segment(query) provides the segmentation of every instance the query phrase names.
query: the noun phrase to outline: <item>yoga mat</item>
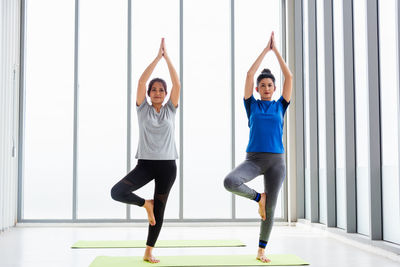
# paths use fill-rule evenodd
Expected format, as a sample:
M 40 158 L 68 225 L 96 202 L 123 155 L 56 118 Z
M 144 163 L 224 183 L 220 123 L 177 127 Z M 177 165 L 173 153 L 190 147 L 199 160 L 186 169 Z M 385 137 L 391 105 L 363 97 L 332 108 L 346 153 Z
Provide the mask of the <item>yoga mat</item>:
M 308 265 L 310 264 L 295 255 L 285 254 L 280 255 L 268 255 L 271 262 L 267 263 L 263 263 L 255 258 L 255 255 L 207 255 L 185 256 L 163 256 L 157 257 L 160 259 L 160 263 L 150 263 L 143 261 L 142 257 L 119 257 L 115 256 L 111 257 L 107 256 L 100 256 L 96 257 L 89 267 L 140 267 L 159 266 L 165 267 L 200 266 L 258 266 L 262 265 L 279 266 Z
M 241 247 L 246 245 L 239 240 L 158 240 L 155 247 L 161 248 L 170 247 Z M 146 241 L 142 240 L 102 240 L 95 241 L 93 240 L 91 241 L 79 241 L 72 245 L 72 248 L 146 248 Z

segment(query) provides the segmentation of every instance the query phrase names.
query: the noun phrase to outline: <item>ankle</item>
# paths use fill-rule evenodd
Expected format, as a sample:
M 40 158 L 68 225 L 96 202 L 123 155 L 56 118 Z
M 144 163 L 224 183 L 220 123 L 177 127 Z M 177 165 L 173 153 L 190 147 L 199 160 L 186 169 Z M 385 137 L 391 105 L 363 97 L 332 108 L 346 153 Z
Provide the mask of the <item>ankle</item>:
M 153 200 L 145 200 L 144 205 L 141 207 L 148 208 L 151 206 L 151 201 Z
M 259 242 L 259 250 L 265 251 L 265 249 L 267 245 L 268 242 L 260 239 Z
M 145 253 L 145 255 L 151 255 L 152 253 L 153 247 L 149 246 L 146 246 Z

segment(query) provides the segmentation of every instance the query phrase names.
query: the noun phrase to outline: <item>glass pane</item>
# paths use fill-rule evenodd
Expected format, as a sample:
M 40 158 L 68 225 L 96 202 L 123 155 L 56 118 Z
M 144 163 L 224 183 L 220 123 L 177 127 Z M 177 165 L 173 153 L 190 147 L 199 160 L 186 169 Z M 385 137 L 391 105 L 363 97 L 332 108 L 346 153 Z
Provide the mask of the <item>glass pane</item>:
M 317 91 L 318 99 L 318 142 L 319 184 L 319 221 L 326 224 L 327 208 L 327 200 L 326 196 L 327 186 L 326 181 L 327 177 L 326 168 L 326 133 L 325 88 L 325 67 L 324 24 L 324 0 L 317 0 L 316 4 L 317 10 L 317 67 L 318 93 Z
M 126 218 L 126 206 L 111 199 L 110 192 L 113 185 L 126 174 L 126 167 L 127 99 L 127 47 L 127 2 L 123 0 L 113 1 L 112 6 L 107 0 L 81 0 L 80 5 L 80 58 L 79 81 L 79 103 L 78 114 L 79 118 L 78 137 L 78 218 Z
M 345 150 L 345 109 L 344 104 L 345 100 L 344 81 L 344 51 L 343 28 L 343 1 L 333 1 L 334 23 L 334 47 L 335 85 L 335 122 L 336 166 L 336 189 L 337 227 L 346 229 L 346 199 L 345 176 L 345 157 L 346 159 Z
M 185 2 L 183 7 L 184 21 L 183 43 L 184 55 L 184 120 L 183 124 L 184 130 L 184 159 L 184 204 L 184 218 L 231 218 L 231 194 L 225 190 L 222 181 L 231 168 L 231 149 L 230 96 L 231 92 L 230 71 L 230 0 L 219 1 L 206 0 L 204 1 L 191 1 Z
M 157 55 L 162 36 L 165 38 L 165 42 L 169 56 L 176 70 L 179 75 L 180 70 L 179 61 L 179 0 L 148 0 L 146 1 L 132 1 L 132 90 L 131 151 L 131 169 L 135 168 L 137 161 L 135 157 L 137 149 L 139 134 L 136 107 L 136 93 L 138 81 L 143 72 L 146 68 L 154 59 Z M 168 202 L 165 211 L 165 218 L 179 218 L 179 160 L 176 161 L 178 170 L 177 177 L 169 195 Z M 158 77 L 162 78 L 166 81 L 168 94 L 166 100 L 168 100 L 170 91 L 172 85 L 167 65 L 164 60 L 160 60 L 149 80 Z M 152 182 L 135 192 L 145 199 L 153 198 L 154 190 L 154 182 Z M 143 208 L 135 206 L 131 206 L 131 217 L 135 219 L 147 219 L 147 214 Z M 178 108 L 175 120 L 175 140 L 178 152 L 179 154 L 179 115 L 180 109 Z M 149 20 L 150 13 L 152 18 L 158 18 L 150 23 Z M 161 18 L 163 23 L 158 23 Z M 168 10 L 168 16 L 166 16 L 166 10 Z M 185 92 L 184 88 L 181 89 Z
M 247 145 L 249 140 L 249 132 L 247 115 L 244 107 L 243 98 L 246 73 L 267 44 L 269 39 L 270 33 L 274 30 L 277 43 L 280 47 L 282 53 L 281 45 L 282 45 L 280 22 L 281 18 L 280 13 L 280 1 L 267 1 L 259 0 L 251 1 L 239 0 L 235 2 L 235 162 L 236 166 L 243 162 L 245 158 Z M 282 84 L 282 80 L 280 67 L 275 55 L 271 52 L 267 54 L 258 71 L 255 76 L 255 80 L 263 68 L 269 68 L 276 78 L 276 85 L 277 89 L 272 98 L 276 100 L 281 96 Z M 249 209 L 249 200 L 241 197 L 236 197 L 236 216 L 239 218 L 259 218 L 257 205 L 254 205 L 254 209 Z M 259 176 L 246 185 L 260 192 L 264 192 L 263 176 Z M 275 217 L 283 217 L 283 212 L 281 206 L 282 199 L 279 197 L 275 211 Z M 254 90 L 254 97 L 259 100 L 259 94 Z
M 399 182 L 399 124 L 399 97 L 398 92 L 399 88 L 398 79 L 399 68 L 398 70 L 397 15 L 397 1 L 393 0 L 379 0 L 379 25 L 380 64 L 380 76 L 381 88 L 380 92 L 381 108 L 381 129 L 382 161 L 382 190 L 383 224 L 383 239 L 391 242 L 400 243 L 400 213 Z
M 354 52 L 355 74 L 355 82 L 356 126 L 356 155 L 357 175 L 356 179 L 357 195 L 357 232 L 369 236 L 369 197 L 368 195 L 370 191 L 369 186 L 369 178 L 368 174 L 369 162 L 368 163 L 369 155 L 368 134 L 369 124 L 368 119 L 369 105 L 368 98 L 367 61 L 368 57 L 367 52 L 367 28 L 366 21 L 367 17 L 366 10 L 366 0 L 359 0 L 353 2 L 354 33 L 357 33 L 357 38 L 354 38 Z
M 65 0 L 38 0 L 27 3 L 27 15 L 26 50 L 26 73 L 24 163 L 24 174 L 23 219 L 72 219 L 72 191 L 73 147 L 74 69 L 74 2 Z M 43 10 L 51 10 L 51 12 L 43 12 Z
M 304 99 L 304 151 L 305 155 L 304 159 L 305 169 L 305 215 L 306 219 L 311 219 L 311 213 L 310 215 L 311 207 L 310 182 L 310 123 L 309 118 L 310 114 L 309 99 L 309 66 L 308 53 L 309 47 L 308 40 L 309 36 L 308 31 L 308 0 L 303 1 L 303 59 Z

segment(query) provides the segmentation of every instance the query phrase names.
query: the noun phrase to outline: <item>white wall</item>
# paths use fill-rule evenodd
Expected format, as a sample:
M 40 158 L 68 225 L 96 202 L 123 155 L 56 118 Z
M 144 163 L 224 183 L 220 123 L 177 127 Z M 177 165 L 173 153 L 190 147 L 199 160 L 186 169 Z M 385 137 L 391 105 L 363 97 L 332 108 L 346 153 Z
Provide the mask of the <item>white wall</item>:
M 18 179 L 17 164 L 17 148 L 18 134 L 17 130 L 18 122 L 18 110 L 19 66 L 19 32 L 20 0 L 2 0 L 0 3 L 0 16 L 1 20 L 0 37 L 1 50 L 0 59 L 0 81 L 1 85 L 0 90 L 0 232 L 15 224 L 17 216 L 17 183 Z

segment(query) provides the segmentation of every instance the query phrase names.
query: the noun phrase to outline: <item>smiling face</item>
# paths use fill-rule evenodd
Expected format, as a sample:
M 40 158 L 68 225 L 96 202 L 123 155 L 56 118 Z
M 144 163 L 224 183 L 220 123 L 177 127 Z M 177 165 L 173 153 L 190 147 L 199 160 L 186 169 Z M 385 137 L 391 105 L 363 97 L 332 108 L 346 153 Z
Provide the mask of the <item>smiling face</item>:
M 150 90 L 150 92 L 149 94 L 152 104 L 162 104 L 166 96 L 166 91 L 162 83 L 160 82 L 154 82 Z
M 263 78 L 259 83 L 257 88 L 256 86 L 256 91 L 259 92 L 260 96 L 261 96 L 261 100 L 266 100 L 271 101 L 272 99 L 273 93 L 275 92 L 276 88 L 272 79 L 270 78 Z

